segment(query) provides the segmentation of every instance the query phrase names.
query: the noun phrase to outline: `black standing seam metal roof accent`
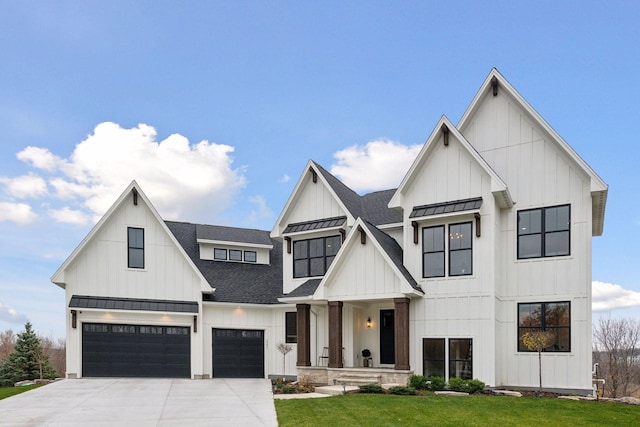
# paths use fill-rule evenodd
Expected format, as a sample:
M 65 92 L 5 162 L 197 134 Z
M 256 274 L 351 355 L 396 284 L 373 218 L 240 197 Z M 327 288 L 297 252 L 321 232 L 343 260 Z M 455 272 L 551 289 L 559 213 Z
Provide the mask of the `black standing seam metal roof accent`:
M 322 219 L 318 220 L 295 223 L 288 224 L 282 234 L 304 231 L 321 229 L 334 227 L 341 226 L 346 222 L 347 216 L 341 216 L 339 217 L 335 217 Z
M 110 310 L 154 311 L 165 312 L 190 313 L 198 313 L 199 309 L 197 301 L 181 301 L 161 300 L 122 298 L 103 297 L 76 295 L 72 295 L 69 305 L 70 308 L 88 308 Z
M 413 218 L 458 212 L 481 209 L 482 201 L 482 197 L 466 199 L 441 203 L 418 206 L 413 207 L 413 209 L 409 217 Z

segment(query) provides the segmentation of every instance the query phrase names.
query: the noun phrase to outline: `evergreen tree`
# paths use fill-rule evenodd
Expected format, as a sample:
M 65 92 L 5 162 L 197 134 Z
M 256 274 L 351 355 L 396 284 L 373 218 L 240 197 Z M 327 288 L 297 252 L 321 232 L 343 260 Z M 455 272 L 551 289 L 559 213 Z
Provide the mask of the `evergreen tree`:
M 0 381 L 5 385 L 12 385 L 16 382 L 29 379 L 54 379 L 57 375 L 49 362 L 48 356 L 43 350 L 39 339 L 33 330 L 29 321 L 25 325 L 25 331 L 17 335 L 15 346 L 15 351 L 9 355 L 2 365 Z

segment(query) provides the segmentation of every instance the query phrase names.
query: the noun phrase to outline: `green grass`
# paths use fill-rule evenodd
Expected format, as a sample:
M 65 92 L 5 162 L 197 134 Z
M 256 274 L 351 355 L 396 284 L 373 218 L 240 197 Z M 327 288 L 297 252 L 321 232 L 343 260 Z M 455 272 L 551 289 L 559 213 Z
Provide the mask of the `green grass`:
M 422 426 L 628 426 L 637 425 L 640 415 L 640 407 L 602 402 L 574 401 L 550 398 L 520 398 L 504 396 L 472 396 L 464 397 L 442 396 L 406 396 L 354 394 L 327 398 L 307 399 L 276 400 L 275 405 L 280 426 L 395 426 L 405 425 Z
M 41 386 L 42 385 L 29 385 L 31 386 L 8 387 L 0 387 L 0 400 L 28 391 Z

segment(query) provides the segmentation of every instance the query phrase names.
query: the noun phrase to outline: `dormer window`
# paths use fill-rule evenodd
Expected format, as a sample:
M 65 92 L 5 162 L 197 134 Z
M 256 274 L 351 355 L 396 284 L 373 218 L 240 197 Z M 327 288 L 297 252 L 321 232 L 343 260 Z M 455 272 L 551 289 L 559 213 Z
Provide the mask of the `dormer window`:
M 214 250 L 214 260 L 227 260 L 227 251 L 226 249 L 216 248 Z
M 301 240 L 295 241 L 293 246 L 294 278 L 322 276 L 326 273 L 341 245 L 341 235 L 313 239 Z
M 229 260 L 232 261 L 242 261 L 242 251 L 240 250 L 229 249 Z
M 144 269 L 145 265 L 144 260 L 144 229 L 140 228 L 128 227 L 127 231 L 128 249 L 128 268 Z

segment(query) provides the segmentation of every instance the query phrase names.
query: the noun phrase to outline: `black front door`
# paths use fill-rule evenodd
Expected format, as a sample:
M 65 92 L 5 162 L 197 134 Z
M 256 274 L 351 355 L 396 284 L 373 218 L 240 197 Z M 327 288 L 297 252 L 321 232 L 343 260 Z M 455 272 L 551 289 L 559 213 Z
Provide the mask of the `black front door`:
M 394 321 L 394 310 L 380 310 L 380 364 L 395 364 L 395 344 Z

